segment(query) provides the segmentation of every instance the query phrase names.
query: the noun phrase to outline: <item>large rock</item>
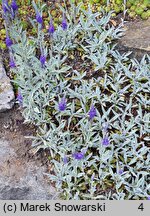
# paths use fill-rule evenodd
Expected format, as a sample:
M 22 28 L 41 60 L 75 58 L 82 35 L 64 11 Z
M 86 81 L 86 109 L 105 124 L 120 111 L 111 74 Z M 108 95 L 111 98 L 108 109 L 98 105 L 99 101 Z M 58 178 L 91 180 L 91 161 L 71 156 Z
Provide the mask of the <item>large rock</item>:
M 2 59 L 0 55 L 0 112 L 2 112 L 8 110 L 12 108 L 14 104 L 14 100 L 15 98 L 12 86 L 10 82 L 10 80 L 7 76 L 4 68 L 2 63 Z
M 46 172 L 45 168 L 41 166 L 37 166 L 36 162 L 28 159 L 24 157 L 20 157 L 19 153 L 19 149 L 14 149 L 12 144 L 15 142 L 15 146 L 18 141 L 22 149 L 23 149 L 22 145 L 26 143 L 20 143 L 20 141 L 24 141 L 22 140 L 24 139 L 20 133 L 21 132 L 17 132 L 16 131 L 14 140 L 10 142 L 10 141 L 6 140 L 3 138 L 1 139 L 2 134 L 0 133 L 0 200 L 47 200 L 56 199 L 54 198 L 58 196 L 57 195 L 55 188 L 50 185 L 46 179 L 43 174 L 44 173 Z M 15 138 L 20 135 L 20 138 L 17 139 Z M 1 117 L 0 119 L 0 124 L 1 122 Z M 14 132 L 10 133 L 14 134 Z
M 30 189 L 30 188 L 25 187 L 19 188 L 20 187 L 12 188 L 9 186 L 5 186 L 2 188 L 0 188 L 0 199 L 3 200 L 23 200 L 27 199 Z
M 149 19 L 145 21 L 139 21 L 129 22 L 125 24 L 125 27 L 126 31 L 124 36 L 120 39 L 117 47 L 121 53 L 129 51 L 132 51 L 131 57 L 137 58 L 140 61 L 145 54 L 149 54 L 150 56 L 150 19 Z
M 18 108 L 14 106 L 12 109 L 6 112 L 0 113 L 0 200 L 45 200 L 58 199 L 59 194 L 56 190 L 54 186 L 50 183 L 48 175 L 43 174 L 52 171 L 52 166 L 50 162 L 44 152 L 39 153 L 35 154 L 35 149 L 32 148 L 32 139 L 25 139 L 26 136 L 34 135 L 36 132 L 36 128 L 32 125 L 27 124 L 23 124 L 24 120 Z

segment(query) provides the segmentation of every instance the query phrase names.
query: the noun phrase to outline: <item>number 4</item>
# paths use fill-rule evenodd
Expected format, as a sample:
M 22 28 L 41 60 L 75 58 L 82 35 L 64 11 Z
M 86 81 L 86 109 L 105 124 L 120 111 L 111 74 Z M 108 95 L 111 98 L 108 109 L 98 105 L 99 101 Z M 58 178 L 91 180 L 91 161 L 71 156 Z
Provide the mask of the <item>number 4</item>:
M 141 203 L 138 208 L 139 210 L 143 211 L 144 210 L 143 203 Z

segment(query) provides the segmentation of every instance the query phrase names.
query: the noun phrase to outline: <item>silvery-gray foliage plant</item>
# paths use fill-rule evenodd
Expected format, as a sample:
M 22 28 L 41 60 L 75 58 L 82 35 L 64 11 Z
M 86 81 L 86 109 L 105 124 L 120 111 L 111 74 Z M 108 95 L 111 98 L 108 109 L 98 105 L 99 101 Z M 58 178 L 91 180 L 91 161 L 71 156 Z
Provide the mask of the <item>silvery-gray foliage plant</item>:
M 82 3 L 77 6 L 70 1 L 70 9 L 59 7 L 63 14 L 62 23 L 55 28 L 53 22 L 53 18 L 50 14 L 50 25 L 47 33 L 44 33 L 44 29 L 42 14 L 45 5 L 39 7 L 33 1 L 33 6 L 36 12 L 36 19 L 30 20 L 32 25 L 37 28 L 37 34 L 35 37 L 27 36 L 26 31 L 23 31 L 18 18 L 13 25 L 9 27 L 10 36 L 13 41 L 12 48 L 16 67 L 12 68 L 16 78 L 14 81 L 19 87 L 19 93 L 18 100 L 23 109 L 23 114 L 25 121 L 35 124 L 38 129 L 38 134 L 33 139 L 33 145 L 38 151 L 40 148 L 49 149 L 50 153 L 49 158 L 53 167 L 52 172 L 47 174 L 52 181 L 55 182 L 56 188 L 61 192 L 63 199 L 115 199 L 119 200 L 130 199 L 149 199 L 150 193 L 150 150 L 149 146 L 150 122 L 150 99 L 149 95 L 150 83 L 150 58 L 147 54 L 139 63 L 136 59 L 129 60 L 129 53 L 121 55 L 115 48 L 114 40 L 120 38 L 123 33 L 122 24 L 115 28 L 110 22 L 111 13 L 105 14 L 102 12 L 93 13 L 90 7 L 87 11 L 82 9 Z

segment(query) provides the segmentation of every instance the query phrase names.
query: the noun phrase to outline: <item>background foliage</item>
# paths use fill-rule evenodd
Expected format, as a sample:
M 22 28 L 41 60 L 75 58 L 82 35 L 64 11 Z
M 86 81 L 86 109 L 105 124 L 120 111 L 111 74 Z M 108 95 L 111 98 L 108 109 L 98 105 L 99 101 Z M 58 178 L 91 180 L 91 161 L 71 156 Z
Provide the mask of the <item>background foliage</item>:
M 86 10 L 87 10 L 89 4 L 91 5 L 93 12 L 99 11 L 102 9 L 107 12 L 113 10 L 112 17 L 116 18 L 115 17 L 119 14 L 123 14 L 122 15 L 124 18 L 126 13 L 126 19 L 130 19 L 128 18 L 135 19 L 136 17 L 140 17 L 143 19 L 148 19 L 150 16 L 150 0 L 87 0 L 82 0 L 84 1 L 78 0 L 72 0 L 73 3 L 74 1 L 77 5 L 81 2 L 83 3 L 82 8 Z M 30 25 L 29 21 L 29 17 L 33 18 L 35 16 L 35 12 L 32 7 L 32 1 L 30 0 L 18 0 L 16 1 L 19 6 L 19 15 L 22 21 L 21 20 L 23 28 L 24 29 L 26 29 L 30 35 L 34 35 L 36 32 L 36 28 Z M 57 26 L 61 21 L 61 11 L 59 7 L 59 3 L 60 4 L 64 7 L 64 1 L 62 0 L 52 1 L 46 0 L 36 0 L 35 2 L 38 4 L 43 3 L 47 4 L 46 5 L 43 12 L 43 17 L 45 18 L 44 22 L 45 26 L 48 26 L 49 18 L 49 13 L 53 16 L 54 20 L 54 25 Z M 6 36 L 6 32 L 4 26 L 4 22 L 2 18 L 2 13 L 0 13 L 0 48 L 5 49 L 6 47 L 4 41 Z M 70 4 L 69 1 L 66 1 L 66 6 L 70 8 Z M 0 0 L 0 12 L 2 8 L 2 0 Z M 7 2 L 11 2 L 10 0 Z

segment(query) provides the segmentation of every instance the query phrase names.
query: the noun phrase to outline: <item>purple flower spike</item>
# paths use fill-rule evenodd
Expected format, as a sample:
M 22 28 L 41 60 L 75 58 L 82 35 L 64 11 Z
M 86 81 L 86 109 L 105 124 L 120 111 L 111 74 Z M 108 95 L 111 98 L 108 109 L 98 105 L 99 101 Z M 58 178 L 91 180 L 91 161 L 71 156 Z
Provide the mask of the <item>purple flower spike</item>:
M 17 99 L 20 105 L 21 104 L 23 103 L 23 98 L 20 92 L 19 94 L 18 92 Z
M 123 174 L 123 170 L 121 168 L 118 172 L 119 175 L 122 175 Z
M 63 159 L 64 164 L 67 164 L 68 163 L 68 159 L 65 155 Z
M 67 28 L 67 22 L 65 17 L 64 15 L 62 22 L 62 29 L 65 31 Z
M 37 22 L 40 24 L 44 23 L 43 22 L 42 16 L 41 16 L 39 12 L 37 12 L 36 17 Z
M 95 177 L 95 173 L 93 173 L 91 177 L 92 182 L 93 181 Z
M 14 12 L 18 10 L 18 6 L 15 0 L 13 0 L 11 4 L 11 6 Z
M 148 195 L 147 200 L 150 200 L 150 196 L 149 197 Z
M 109 145 L 109 140 L 107 136 L 105 136 L 102 141 L 102 145 L 107 146 Z
M 9 7 L 8 2 L 7 0 L 2 0 L 2 8 L 4 12 L 4 14 L 8 12 L 9 11 Z
M 89 113 L 89 119 L 92 120 L 96 115 L 96 110 L 93 104 L 90 109 L 88 115 Z
M 46 61 L 46 57 L 43 55 L 41 55 L 40 58 L 40 60 L 42 67 L 44 66 Z
M 12 68 L 16 67 L 16 65 L 13 59 L 11 59 L 9 63 L 9 66 Z
M 53 34 L 55 30 L 52 19 L 51 19 L 48 31 L 50 33 L 48 34 Z
M 75 159 L 80 160 L 84 158 L 84 153 L 80 152 L 77 152 L 72 155 Z
M 64 96 L 59 103 L 58 105 L 59 111 L 64 111 L 65 110 L 67 105 L 66 104 L 66 100 Z
M 6 46 L 9 47 L 13 44 L 12 40 L 8 37 L 10 36 L 7 36 L 5 42 L 6 42 Z
M 103 131 L 106 132 L 107 132 L 108 128 L 108 126 L 109 126 L 107 122 L 106 122 L 102 124 Z

